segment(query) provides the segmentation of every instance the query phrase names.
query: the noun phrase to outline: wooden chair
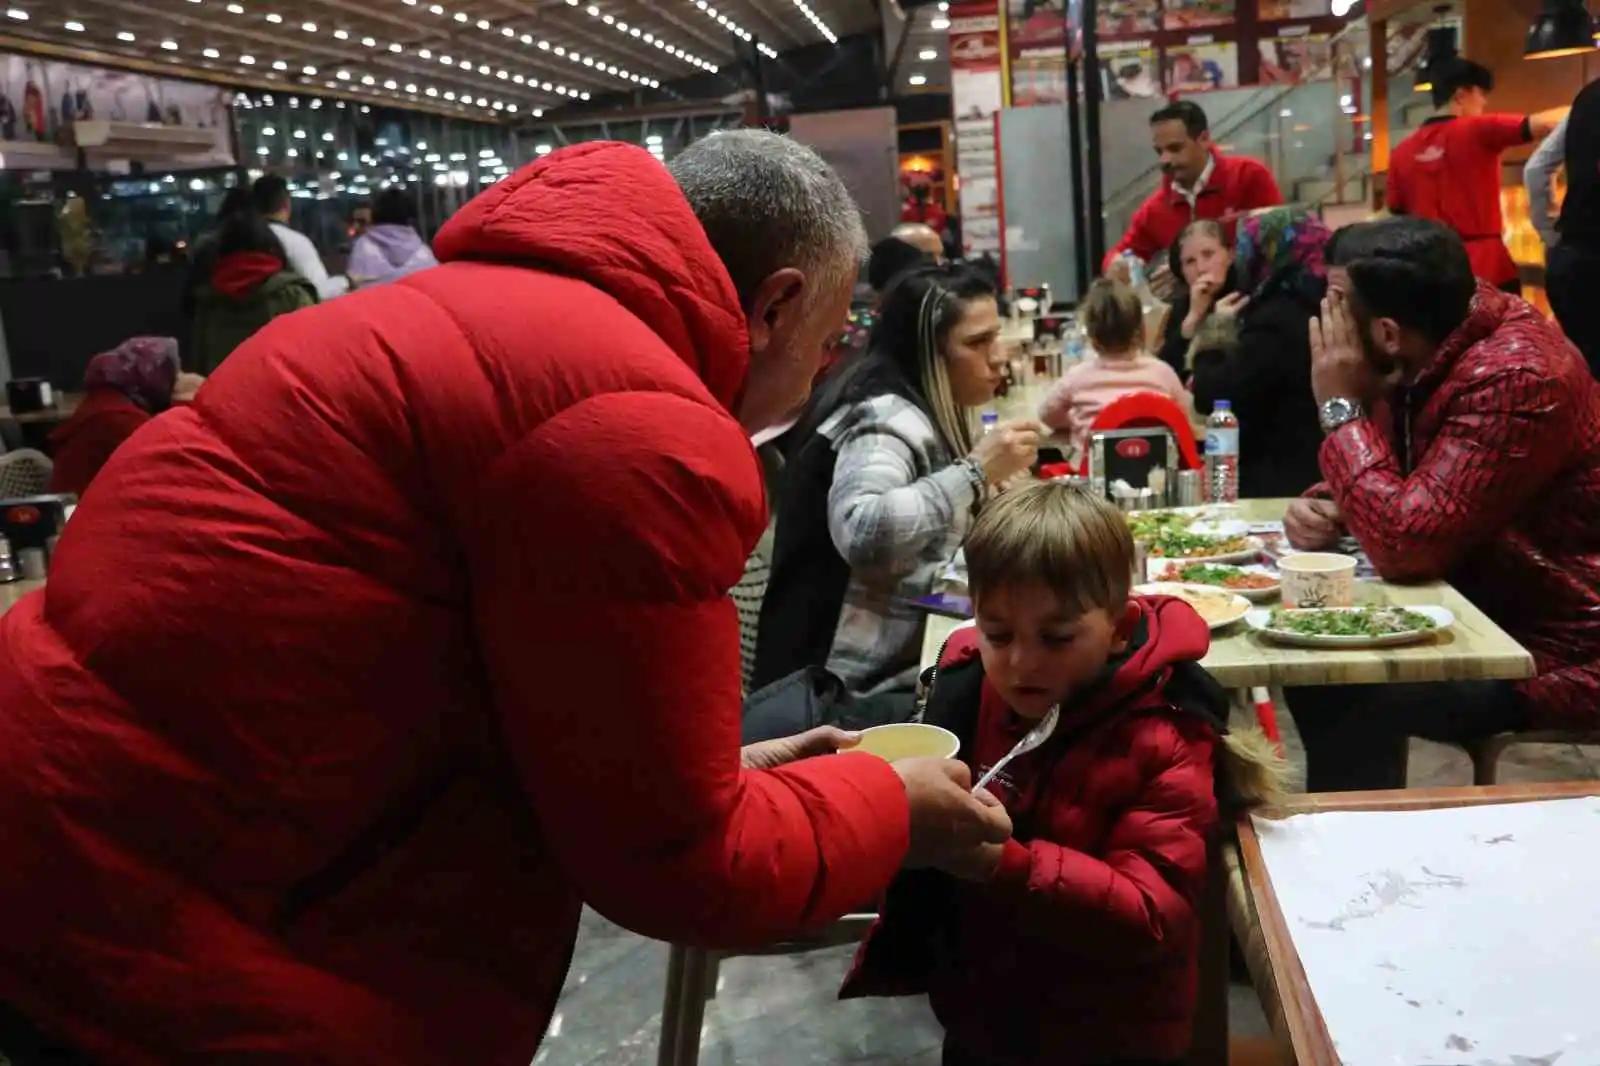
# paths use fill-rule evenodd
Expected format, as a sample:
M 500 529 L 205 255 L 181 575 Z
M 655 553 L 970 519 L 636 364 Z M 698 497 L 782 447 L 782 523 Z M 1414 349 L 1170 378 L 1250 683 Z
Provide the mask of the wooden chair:
M 858 943 L 877 918 L 875 913 L 848 914 L 814 937 L 779 943 L 755 950 L 726 952 L 672 945 L 670 950 L 662 1012 L 658 1066 L 697 1066 L 706 1002 L 715 998 L 721 959 L 734 957 L 786 955 Z
M 1148 391 L 1138 391 L 1121 396 L 1105 407 L 1090 426 L 1090 433 L 1147 427 L 1164 427 L 1170 431 L 1179 448 L 1181 469 L 1201 469 L 1203 464 L 1196 442 L 1194 429 L 1182 408 L 1170 398 L 1162 394 Z M 1088 455 L 1081 459 L 1079 474 L 1088 475 Z
M 1493 785 L 1497 783 L 1498 763 L 1503 753 L 1512 746 L 1538 743 L 1600 746 L 1600 730 L 1545 730 L 1498 734 L 1481 741 L 1464 746 L 1473 764 L 1475 786 Z

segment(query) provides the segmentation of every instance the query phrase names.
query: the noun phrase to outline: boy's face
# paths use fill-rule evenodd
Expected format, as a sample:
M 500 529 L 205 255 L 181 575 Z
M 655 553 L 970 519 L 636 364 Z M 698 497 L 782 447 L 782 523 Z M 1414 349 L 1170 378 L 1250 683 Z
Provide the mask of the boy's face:
M 1053 592 L 1045 585 L 1021 585 L 990 590 L 975 605 L 980 651 L 987 677 L 1017 715 L 1029 720 L 1040 720 L 1054 704 L 1064 702 L 1098 677 L 1110 657 L 1125 650 L 1140 611 L 1131 601 L 1118 610 L 1094 609 L 1075 615 L 1064 609 Z

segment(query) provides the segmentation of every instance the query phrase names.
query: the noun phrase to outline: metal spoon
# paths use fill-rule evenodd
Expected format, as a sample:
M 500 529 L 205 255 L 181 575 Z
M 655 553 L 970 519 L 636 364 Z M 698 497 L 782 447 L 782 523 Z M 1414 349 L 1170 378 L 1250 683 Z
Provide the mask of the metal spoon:
M 1034 727 L 973 786 L 974 793 L 983 788 L 1007 765 L 1016 758 L 1040 747 L 1053 733 L 1059 721 L 1059 705 L 1054 705 Z

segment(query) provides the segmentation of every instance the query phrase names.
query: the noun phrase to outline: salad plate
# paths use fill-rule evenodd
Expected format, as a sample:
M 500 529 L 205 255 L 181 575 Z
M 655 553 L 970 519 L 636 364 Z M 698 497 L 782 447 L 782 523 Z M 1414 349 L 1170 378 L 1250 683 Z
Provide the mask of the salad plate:
M 1159 558 L 1148 560 L 1148 579 L 1155 582 L 1172 583 L 1229 592 L 1259 603 L 1269 602 L 1280 596 L 1282 587 L 1281 576 L 1270 568 L 1259 564 L 1245 566 Z
M 1402 645 L 1427 640 L 1453 626 L 1455 619 L 1453 612 L 1440 606 L 1359 606 L 1361 607 L 1301 609 L 1253 608 L 1246 616 L 1246 623 L 1265 638 L 1280 644 L 1316 648 L 1369 648 Z

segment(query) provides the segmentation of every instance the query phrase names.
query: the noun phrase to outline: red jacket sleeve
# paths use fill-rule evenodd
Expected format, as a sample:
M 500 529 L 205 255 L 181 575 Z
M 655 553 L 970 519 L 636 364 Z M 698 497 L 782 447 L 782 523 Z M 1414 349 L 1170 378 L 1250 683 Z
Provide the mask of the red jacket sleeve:
M 589 905 L 627 928 L 664 940 L 717 947 L 750 947 L 822 925 L 883 891 L 901 864 L 908 842 L 908 805 L 900 778 L 887 763 L 859 753 L 814 758 L 771 772 L 742 771 L 739 758 L 741 698 L 738 623 L 729 595 L 765 517 L 758 463 L 743 434 L 728 416 L 696 399 L 660 392 L 630 392 L 584 399 L 547 421 L 497 462 L 486 481 L 467 561 L 497 721 L 537 821 L 562 869 Z
M 1471 124 L 1469 129 L 1487 151 L 1498 154 L 1511 148 L 1529 143 L 1529 124 L 1526 116 L 1513 114 L 1488 114 L 1465 120 Z
M 1125 233 L 1107 253 L 1102 264 L 1102 273 L 1109 271 L 1113 262 L 1125 252 L 1132 252 L 1142 260 L 1148 261 L 1158 253 L 1164 250 L 1149 233 L 1148 228 L 1152 206 L 1162 194 L 1159 190 L 1153 196 L 1145 201 L 1135 212 Z
M 1444 412 L 1439 431 L 1409 476 L 1402 469 L 1389 441 L 1371 417 L 1349 422 L 1322 442 L 1320 464 L 1349 531 L 1357 538 L 1381 576 L 1392 581 L 1423 581 L 1443 578 L 1459 560 L 1488 538 L 1500 535 L 1516 513 L 1538 495 L 1564 463 L 1578 431 L 1576 411 L 1559 378 L 1543 375 L 1524 366 L 1465 379 Z
M 1214 742 L 1193 734 L 1186 736 L 1172 723 L 1167 723 L 1136 741 L 1134 755 L 1151 768 L 1140 799 L 1123 813 L 1108 835 L 1103 859 L 1048 841 L 1007 842 L 990 887 L 1028 913 L 1029 928 L 1070 940 L 1081 952 L 1100 951 L 1111 958 L 1146 957 L 1187 948 L 1197 931 L 1197 904 L 1205 879 L 1208 837 L 1217 822 L 1213 762 Z
M 1385 206 L 1391 213 L 1402 214 L 1408 212 L 1405 184 L 1404 170 L 1392 160 L 1386 175 L 1385 186 Z

